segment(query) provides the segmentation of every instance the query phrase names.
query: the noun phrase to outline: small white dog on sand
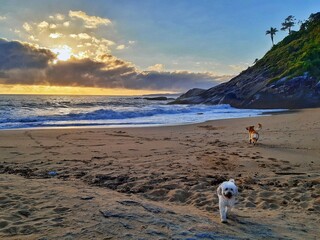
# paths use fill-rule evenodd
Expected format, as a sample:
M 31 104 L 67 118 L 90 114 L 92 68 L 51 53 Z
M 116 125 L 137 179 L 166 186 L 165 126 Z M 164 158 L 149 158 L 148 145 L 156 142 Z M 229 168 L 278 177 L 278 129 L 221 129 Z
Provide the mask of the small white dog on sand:
M 236 197 L 238 194 L 238 188 L 235 184 L 234 178 L 224 182 L 218 187 L 217 192 L 219 200 L 219 206 L 221 221 L 223 223 L 227 223 L 227 211 L 231 211 L 232 207 L 234 207 L 236 201 Z

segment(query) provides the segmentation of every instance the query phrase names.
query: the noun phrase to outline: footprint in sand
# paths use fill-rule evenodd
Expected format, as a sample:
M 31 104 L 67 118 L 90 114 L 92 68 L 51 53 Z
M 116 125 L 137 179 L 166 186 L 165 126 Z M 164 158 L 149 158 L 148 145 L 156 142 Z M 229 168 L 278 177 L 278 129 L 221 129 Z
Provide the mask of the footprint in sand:
M 71 211 L 71 209 L 66 207 L 57 207 L 52 210 L 55 212 L 61 214 L 63 214 Z
M 15 227 L 11 227 L 4 229 L 4 231 L 3 232 L 9 235 L 15 235 L 19 232 L 19 228 L 14 226 Z
M 2 229 L 8 226 L 9 224 L 9 222 L 5 221 L 0 221 L 0 229 Z

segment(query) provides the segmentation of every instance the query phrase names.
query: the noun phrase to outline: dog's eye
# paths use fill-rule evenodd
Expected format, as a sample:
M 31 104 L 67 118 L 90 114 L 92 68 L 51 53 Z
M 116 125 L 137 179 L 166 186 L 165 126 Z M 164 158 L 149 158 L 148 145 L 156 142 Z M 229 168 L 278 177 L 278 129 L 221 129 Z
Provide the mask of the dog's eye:
M 230 190 L 233 191 L 232 187 Z
M 227 191 L 228 189 L 229 188 L 224 189 Z

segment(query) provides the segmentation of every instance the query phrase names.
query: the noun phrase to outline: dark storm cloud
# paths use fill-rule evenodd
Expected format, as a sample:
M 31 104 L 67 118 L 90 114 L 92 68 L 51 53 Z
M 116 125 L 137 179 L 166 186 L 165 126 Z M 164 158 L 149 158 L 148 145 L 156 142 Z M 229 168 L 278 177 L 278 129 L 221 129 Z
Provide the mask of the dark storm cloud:
M 208 88 L 220 82 L 223 79 L 204 73 L 176 72 L 166 72 L 148 71 L 140 72 L 130 63 L 119 59 L 109 54 L 101 56 L 99 60 L 70 58 L 68 61 L 59 61 L 55 64 L 52 63 L 56 55 L 49 50 L 34 47 L 28 44 L 0 39 L 0 83 L 5 84 L 42 85 L 61 86 L 71 86 L 88 87 L 111 88 L 142 89 L 155 90 L 162 90 L 183 91 L 194 87 L 203 88 Z
M 36 48 L 32 46 L 27 44 L 23 44 L 17 41 L 9 41 L 0 38 L 0 70 L 23 69 L 35 68 L 38 69 L 47 67 L 49 61 L 55 59 L 55 54 L 50 51 L 51 50 L 46 49 Z
M 47 71 L 47 79 L 51 85 L 66 86 L 78 86 L 91 87 L 114 88 L 125 87 L 124 82 L 132 80 L 136 76 L 135 69 L 127 63 L 118 59 L 114 60 L 114 58 L 108 59 L 107 57 L 103 62 L 101 61 L 97 62 L 90 59 L 77 59 L 73 58 L 68 61 L 64 62 L 59 62 L 55 65 L 50 66 Z

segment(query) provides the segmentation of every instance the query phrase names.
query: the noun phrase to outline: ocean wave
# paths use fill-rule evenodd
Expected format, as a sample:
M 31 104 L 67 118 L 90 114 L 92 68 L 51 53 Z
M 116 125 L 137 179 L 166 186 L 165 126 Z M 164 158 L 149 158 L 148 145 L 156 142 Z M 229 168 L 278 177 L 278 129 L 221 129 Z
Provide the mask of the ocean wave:
M 104 109 L 100 109 L 88 112 L 75 113 L 71 113 L 63 115 L 40 116 L 23 118 L 18 121 L 23 122 L 27 122 L 50 121 L 55 121 L 59 120 L 63 121 L 70 120 L 74 121 L 77 120 L 101 120 L 122 119 L 141 118 L 145 117 L 149 117 L 157 115 L 168 115 L 194 113 L 201 113 L 211 111 L 215 111 L 216 113 L 231 112 L 232 108 L 228 105 L 204 106 L 190 106 L 186 105 L 182 106 L 174 106 L 158 106 L 143 108 L 132 108 L 129 110 L 120 110 Z
M 154 105 L 156 106 L 151 106 L 139 108 L 135 107 L 129 108 L 123 108 L 119 110 L 107 109 L 102 108 L 97 110 L 86 112 L 72 112 L 67 114 L 45 115 L 41 116 L 41 115 L 32 116 L 16 118 L 10 118 L 1 119 L 0 123 L 18 122 L 23 123 L 37 123 L 35 122 L 61 121 L 101 120 L 129 119 L 150 117 L 158 115 L 166 115 L 189 114 L 200 114 L 206 112 L 224 113 L 228 113 L 238 111 L 228 105 L 217 105 L 213 106 L 203 105 L 185 105 L 181 106 L 173 105 Z
M 93 96 L 81 96 L 77 97 L 65 96 L 0 96 L 0 129 L 30 128 L 41 127 L 56 127 L 79 126 L 122 126 L 126 125 L 130 126 L 161 125 L 173 125 L 199 122 L 203 122 L 208 120 L 256 116 L 266 111 L 250 109 L 239 109 L 233 108 L 229 105 L 167 105 L 165 101 L 148 101 L 141 98 Z

